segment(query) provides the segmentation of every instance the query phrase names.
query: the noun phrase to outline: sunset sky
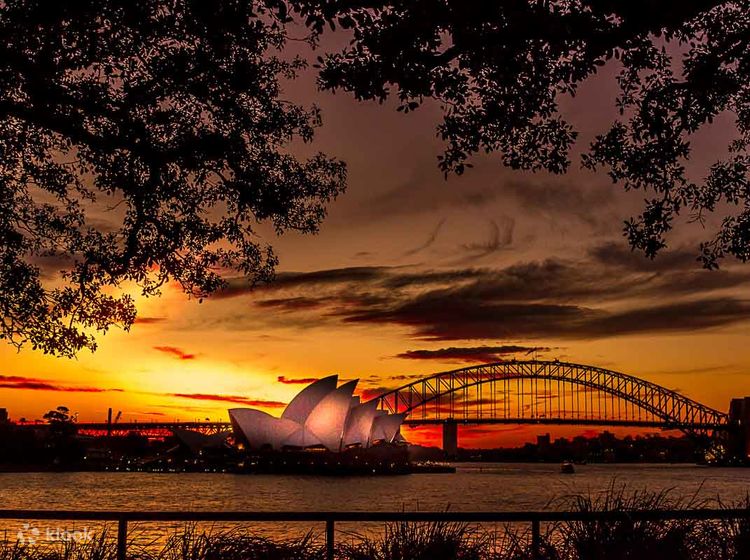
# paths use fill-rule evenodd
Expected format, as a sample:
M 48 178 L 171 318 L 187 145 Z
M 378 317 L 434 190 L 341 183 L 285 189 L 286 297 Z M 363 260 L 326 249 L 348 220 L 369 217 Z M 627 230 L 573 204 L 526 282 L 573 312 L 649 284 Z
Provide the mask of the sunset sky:
M 108 407 L 122 411 L 123 420 L 225 420 L 228 406 L 257 406 L 276 413 L 308 381 L 337 372 L 344 379 L 358 378 L 367 395 L 403 384 L 404 376 L 427 374 L 470 364 L 526 356 L 507 347 L 540 348 L 537 356 L 605 367 L 651 380 L 723 411 L 731 398 L 750 394 L 750 334 L 748 327 L 750 268 L 727 260 L 718 272 L 707 272 L 695 261 L 699 242 L 710 237 L 713 224 L 678 223 L 668 251 L 652 262 L 631 251 L 622 235 L 622 222 L 639 211 L 644 193 L 626 193 L 605 175 L 580 170 L 576 160 L 565 177 L 505 170 L 496 155 L 478 157 L 464 176 L 444 179 L 435 161 L 443 148 L 434 131 L 442 113 L 434 103 L 407 115 L 395 112 L 393 104 L 358 103 L 346 94 L 317 93 L 312 71 L 287 87 L 290 100 L 321 104 L 324 122 L 313 144 L 291 148 L 302 154 L 322 151 L 345 160 L 349 167 L 349 190 L 332 204 L 319 236 L 274 235 L 269 227 L 260 228 L 281 259 L 276 283 L 250 291 L 241 280 L 232 280 L 227 291 L 199 304 L 169 285 L 160 298 L 138 300 L 139 318 L 130 333 L 113 331 L 99 339 L 99 350 L 70 360 L 0 345 L 0 407 L 7 407 L 12 418 L 37 419 L 48 409 L 64 404 L 86 421 L 105 420 Z M 605 67 L 599 77 L 585 84 L 577 98 L 565 102 L 565 113 L 580 130 L 581 148 L 614 119 L 614 67 Z M 689 168 L 700 176 L 719 154 L 712 147 L 725 145 L 730 119 L 722 116 L 697 138 Z M 462 430 L 462 446 L 513 444 L 550 430 L 535 427 Z

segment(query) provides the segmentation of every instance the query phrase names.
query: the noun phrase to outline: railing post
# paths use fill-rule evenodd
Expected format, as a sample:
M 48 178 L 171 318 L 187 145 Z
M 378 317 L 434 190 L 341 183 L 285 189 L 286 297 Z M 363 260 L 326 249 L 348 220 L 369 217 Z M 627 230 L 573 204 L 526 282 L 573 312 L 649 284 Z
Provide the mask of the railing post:
M 531 554 L 532 560 L 540 560 L 540 523 L 538 519 L 533 519 L 531 529 Z
M 326 521 L 326 560 L 334 560 L 335 540 L 335 522 L 333 518 L 328 518 Z
M 123 517 L 118 519 L 117 553 L 117 560 L 126 560 L 127 536 L 128 531 L 127 524 L 127 519 Z

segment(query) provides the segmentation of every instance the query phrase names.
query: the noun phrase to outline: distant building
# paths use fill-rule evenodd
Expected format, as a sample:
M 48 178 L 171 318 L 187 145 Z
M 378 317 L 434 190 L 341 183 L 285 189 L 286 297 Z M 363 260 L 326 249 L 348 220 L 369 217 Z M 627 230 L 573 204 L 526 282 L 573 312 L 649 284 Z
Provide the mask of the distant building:
M 0 423 L 8 423 L 9 421 L 9 416 L 6 408 L 0 408 Z
M 191 452 L 196 454 L 205 449 L 216 449 L 222 447 L 232 432 L 226 431 L 215 434 L 203 434 L 196 431 L 174 428 L 171 430 L 179 442 L 188 448 Z
M 550 435 L 548 432 L 547 434 L 543 434 L 537 435 L 537 446 L 540 448 L 544 448 L 549 447 L 551 442 Z

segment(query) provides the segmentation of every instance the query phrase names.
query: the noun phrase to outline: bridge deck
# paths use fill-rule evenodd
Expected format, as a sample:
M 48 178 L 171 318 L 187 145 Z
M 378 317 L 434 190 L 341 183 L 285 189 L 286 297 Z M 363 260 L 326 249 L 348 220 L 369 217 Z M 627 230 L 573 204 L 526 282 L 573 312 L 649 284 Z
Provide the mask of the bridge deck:
M 130 431 L 157 430 L 161 429 L 168 430 L 174 429 L 203 430 L 211 429 L 219 431 L 232 429 L 230 422 L 122 422 L 109 424 L 105 422 L 90 422 L 86 423 L 77 423 L 78 430 L 91 431 L 106 431 L 109 427 L 114 431 Z
M 565 418 L 461 418 L 451 419 L 447 418 L 433 419 L 411 418 L 406 417 L 404 424 L 408 426 L 439 425 L 452 421 L 464 425 L 507 425 L 511 424 L 524 425 L 556 425 L 630 427 L 641 428 L 714 430 L 725 430 L 729 428 L 726 424 L 699 424 L 695 423 L 671 424 L 660 421 L 605 419 Z M 77 426 L 80 431 L 89 432 L 106 432 L 111 427 L 112 432 L 125 432 L 129 431 L 142 432 L 179 429 L 216 432 L 231 430 L 231 424 L 227 422 L 127 422 L 109 425 L 105 423 L 79 423 Z M 36 423 L 27 427 L 40 427 Z
M 699 424 L 695 423 L 671 424 L 660 421 L 603 419 L 572 419 L 550 418 L 527 418 L 506 418 L 490 419 L 486 418 L 468 419 L 406 419 L 403 424 L 412 426 L 427 425 L 439 425 L 450 421 L 464 425 L 512 424 L 519 425 L 555 425 L 588 426 L 632 427 L 665 429 L 724 430 L 729 429 L 727 424 Z

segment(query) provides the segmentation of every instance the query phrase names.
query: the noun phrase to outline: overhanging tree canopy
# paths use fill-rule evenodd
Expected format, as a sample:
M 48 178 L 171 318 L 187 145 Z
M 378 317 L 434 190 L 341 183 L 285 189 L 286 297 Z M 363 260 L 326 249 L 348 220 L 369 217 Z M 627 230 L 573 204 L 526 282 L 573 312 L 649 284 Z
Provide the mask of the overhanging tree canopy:
M 605 168 L 614 182 L 644 192 L 648 198 L 642 215 L 625 223 L 625 232 L 631 245 L 653 258 L 665 245 L 665 236 L 677 214 L 686 212 L 698 221 L 724 203 L 730 207 L 718 232 L 700 246 L 703 265 L 713 269 L 726 254 L 746 262 L 750 257 L 750 2 L 709 0 L 506 0 L 392 0 L 384 1 L 290 0 L 295 9 L 318 35 L 329 25 L 347 28 L 354 37 L 347 49 L 320 57 L 320 85 L 330 90 L 343 89 L 364 100 L 383 100 L 395 92 L 401 112 L 417 109 L 426 97 L 441 101 L 445 118 L 437 131 L 447 145 L 438 165 L 446 172 L 462 173 L 477 152 L 498 152 L 504 164 L 516 169 L 566 172 L 576 132 L 559 112 L 558 101 L 562 95 L 575 94 L 577 87 L 611 59 L 619 61 L 619 120 L 597 137 L 581 162 L 586 168 Z M 684 166 L 691 153 L 690 136 L 722 112 L 732 112 L 737 128 L 726 157 L 709 168 L 703 181 L 690 178 Z
M 325 204 L 345 188 L 345 166 L 321 153 L 303 162 L 284 149 L 293 139 L 310 140 L 321 119 L 317 108 L 303 108 L 281 98 L 280 80 L 293 78 L 305 62 L 285 59 L 279 53 L 285 42 L 284 13 L 275 2 L 240 0 L 213 2 L 182 0 L 86 0 L 71 2 L 9 0 L 0 6 L 0 335 L 18 347 L 27 343 L 48 353 L 71 356 L 82 348 L 96 347 L 90 330 L 104 331 L 115 323 L 128 329 L 136 316 L 132 298 L 112 290 L 126 282 L 136 283 L 145 295 L 155 294 L 166 281 L 176 281 L 188 294 L 201 298 L 222 286 L 222 271 L 236 270 L 255 282 L 270 277 L 276 260 L 272 250 L 260 243 L 253 229 L 258 221 L 270 221 L 277 231 L 315 232 L 325 213 Z M 66 271 L 63 280 L 51 286 L 39 264 L 45 260 L 59 263 Z

